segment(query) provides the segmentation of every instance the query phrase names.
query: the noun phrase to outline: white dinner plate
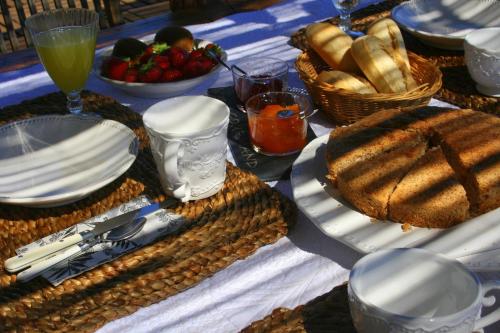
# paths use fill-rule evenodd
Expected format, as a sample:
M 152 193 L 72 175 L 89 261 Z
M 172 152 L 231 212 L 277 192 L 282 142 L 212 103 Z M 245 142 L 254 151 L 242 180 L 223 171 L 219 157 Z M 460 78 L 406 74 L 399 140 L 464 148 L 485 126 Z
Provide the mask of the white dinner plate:
M 456 50 L 463 50 L 463 43 L 466 35 L 473 30 L 488 27 L 500 26 L 500 1 L 496 0 L 410 0 L 399 5 L 393 8 L 392 13 L 392 17 L 401 27 L 417 37 L 424 43 L 438 48 Z
M 63 205 L 84 198 L 94 191 L 113 181 L 129 169 L 136 157 L 138 150 L 138 139 L 130 128 L 118 122 L 89 116 L 63 115 L 48 115 L 17 121 L 0 127 L 0 202 L 19 205 L 41 207 L 51 207 Z
M 291 181 L 294 198 L 298 206 L 304 213 L 322 232 L 331 237 L 362 253 L 367 253 L 382 249 L 405 247 L 420 247 L 439 252 L 454 258 L 467 256 L 500 247 L 500 208 L 448 229 L 434 229 L 413 227 L 411 231 L 403 232 L 400 224 L 387 221 L 377 221 L 361 213 L 343 200 L 339 194 L 326 180 L 327 169 L 325 155 L 325 150 L 328 134 L 314 140 L 305 147 L 293 165 L 291 176 Z
M 94 73 L 98 78 L 119 89 L 131 95 L 146 98 L 167 98 L 181 95 L 208 80 L 215 77 L 216 74 L 222 69 L 222 65 L 218 64 L 208 73 L 198 77 L 171 82 L 145 83 L 138 82 L 130 83 L 122 81 L 110 79 L 102 75 L 100 70 L 105 59 L 112 55 L 113 46 L 100 50 L 96 54 L 96 59 L 94 63 Z M 213 42 L 205 40 L 201 40 L 197 39 L 196 41 L 201 48 Z M 225 51 L 222 51 L 221 59 L 227 62 L 227 55 Z M 152 43 L 152 40 L 141 40 L 147 44 Z

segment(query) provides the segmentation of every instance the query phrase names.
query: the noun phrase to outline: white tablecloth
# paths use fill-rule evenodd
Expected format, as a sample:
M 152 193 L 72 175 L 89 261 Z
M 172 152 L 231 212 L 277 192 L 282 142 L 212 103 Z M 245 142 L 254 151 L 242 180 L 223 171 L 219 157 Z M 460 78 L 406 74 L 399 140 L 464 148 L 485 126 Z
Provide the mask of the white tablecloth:
M 324 235 L 304 216 L 300 215 L 297 224 L 290 234 L 272 245 L 262 247 L 253 255 L 226 268 L 192 288 L 128 316 L 109 323 L 100 329 L 99 333 L 146 332 L 234 332 L 265 316 L 278 307 L 293 308 L 327 292 L 348 279 L 349 270 L 360 256 L 357 252 Z M 230 63 L 250 56 L 273 56 L 287 61 L 290 66 L 290 86 L 303 87 L 292 65 L 299 51 L 287 44 L 292 33 L 310 23 L 330 17 L 335 13 L 330 0 L 286 0 L 265 10 L 232 15 L 211 23 L 188 27 L 196 37 L 218 42 L 228 53 Z M 12 104 L 57 90 L 40 64 L 23 69 L 0 74 L 0 107 Z M 114 89 L 91 75 L 86 87 L 98 93 L 111 96 L 140 113 L 159 100 L 135 98 Z M 218 78 L 191 91 L 190 95 L 205 94 L 207 88 L 231 85 L 232 81 L 229 71 L 222 71 Z M 329 132 L 328 124 L 320 117 L 315 117 L 311 123 L 318 136 Z M 289 180 L 270 184 L 291 198 L 291 188 Z

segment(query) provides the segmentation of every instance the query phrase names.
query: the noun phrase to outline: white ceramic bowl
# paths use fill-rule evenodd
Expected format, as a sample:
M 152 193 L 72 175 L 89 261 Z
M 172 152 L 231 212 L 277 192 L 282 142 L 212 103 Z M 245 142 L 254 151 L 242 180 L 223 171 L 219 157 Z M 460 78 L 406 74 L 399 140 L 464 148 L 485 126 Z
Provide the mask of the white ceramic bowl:
M 221 70 L 222 66 L 221 64 L 217 64 L 209 73 L 198 77 L 173 82 L 161 83 L 128 83 L 123 81 L 113 80 L 101 75 L 101 67 L 104 60 L 112 54 L 112 46 L 98 53 L 94 62 L 94 70 L 95 74 L 98 78 L 127 93 L 135 96 L 147 98 L 166 98 L 181 95 L 213 77 Z M 213 42 L 204 40 L 196 40 L 200 46 L 205 46 Z M 221 59 L 225 61 L 227 60 L 227 54 L 223 51 Z M 147 44 L 152 42 L 152 40 L 142 40 Z
M 496 301 L 484 295 L 492 289 L 500 289 L 500 281 L 492 281 L 481 283 L 478 277 L 457 261 L 423 249 L 413 248 L 401 248 L 374 252 L 364 257 L 355 264 L 350 274 L 348 291 L 349 297 L 349 304 L 354 325 L 358 333 L 429 333 L 433 332 L 446 333 L 470 333 L 500 320 L 500 308 L 481 318 L 481 306 L 493 306 Z
M 492 28 L 479 29 L 470 33 L 466 36 L 464 44 L 465 60 L 468 70 L 471 76 L 477 84 L 476 89 L 483 94 L 496 97 L 500 97 L 500 27 L 494 27 Z

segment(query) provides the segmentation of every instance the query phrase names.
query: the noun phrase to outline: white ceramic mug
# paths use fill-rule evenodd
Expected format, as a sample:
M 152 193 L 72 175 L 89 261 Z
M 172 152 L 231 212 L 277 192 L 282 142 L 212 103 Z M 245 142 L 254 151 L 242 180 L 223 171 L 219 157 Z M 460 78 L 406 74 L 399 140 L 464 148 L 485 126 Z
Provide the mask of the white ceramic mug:
M 378 251 L 365 256 L 356 263 L 351 271 L 348 290 L 350 308 L 354 325 L 359 333 L 425 333 L 429 332 L 450 333 L 468 333 L 482 328 L 500 320 L 500 308 L 481 318 L 481 306 L 492 306 L 495 302 L 494 297 L 485 297 L 486 293 L 493 289 L 500 289 L 500 281 L 493 281 L 481 284 L 479 278 L 459 262 L 426 250 L 411 249 L 394 249 Z
M 478 29 L 467 34 L 464 44 L 464 52 L 465 60 L 469 73 L 476 83 L 477 90 L 483 94 L 496 97 L 500 97 L 500 27 L 493 27 L 491 28 Z
M 229 119 L 229 109 L 226 104 L 216 99 L 204 96 L 183 96 L 164 100 L 151 106 L 143 115 L 143 121 L 151 142 L 151 148 L 160 177 L 161 184 L 166 193 L 184 202 L 208 197 L 218 192 L 223 185 L 225 179 L 227 146 L 227 130 Z

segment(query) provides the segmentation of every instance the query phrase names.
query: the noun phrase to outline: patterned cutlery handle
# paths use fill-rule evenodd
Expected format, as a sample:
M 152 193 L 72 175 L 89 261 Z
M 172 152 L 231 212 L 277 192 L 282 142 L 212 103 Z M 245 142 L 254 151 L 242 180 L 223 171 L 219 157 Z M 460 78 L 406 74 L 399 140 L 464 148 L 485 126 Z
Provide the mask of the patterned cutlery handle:
M 60 240 L 40 247 L 18 255 L 10 258 L 5 261 L 4 266 L 7 271 L 12 273 L 17 272 L 29 266 L 38 262 L 43 258 L 85 240 L 85 235 L 79 234 L 73 234 L 73 235 L 63 238 Z
M 27 269 L 23 271 L 18 274 L 16 280 L 20 282 L 26 282 L 42 274 L 48 270 L 52 268 L 63 261 L 71 259 L 78 256 L 93 246 L 96 242 L 86 242 L 81 244 L 71 246 L 57 254 L 42 261 L 37 262 Z

